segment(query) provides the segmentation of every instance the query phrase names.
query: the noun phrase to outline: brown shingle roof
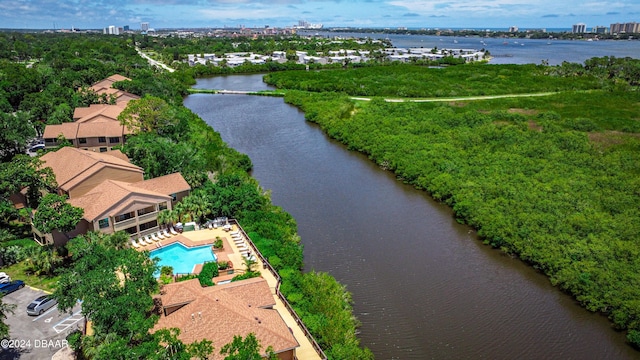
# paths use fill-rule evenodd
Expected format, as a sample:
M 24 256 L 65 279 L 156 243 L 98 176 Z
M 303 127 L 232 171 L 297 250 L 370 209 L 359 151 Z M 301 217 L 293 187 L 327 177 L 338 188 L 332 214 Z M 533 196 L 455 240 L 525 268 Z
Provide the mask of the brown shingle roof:
M 64 124 L 48 125 L 46 126 L 42 137 L 46 139 L 51 138 L 55 139 L 60 135 L 64 136 L 64 138 L 69 139 L 75 139 L 77 134 L 78 127 L 78 123 L 62 123 Z
M 127 162 L 131 162 L 130 161 L 127 155 L 123 153 L 119 150 L 112 150 L 105 152 L 105 154 L 113 156 L 119 159 L 123 160 Z
M 191 189 L 189 185 L 180 173 L 174 173 L 167 175 L 131 184 L 134 186 L 145 189 L 168 195 L 175 194 L 183 191 L 187 191 Z
M 203 289 L 198 279 L 193 279 L 177 283 L 173 283 L 163 286 L 161 294 L 162 296 L 162 302 L 164 307 L 168 307 L 188 303 L 193 301 L 203 293 Z
M 189 299 L 197 294 L 195 299 L 167 316 L 161 316 L 153 331 L 165 328 L 177 327 L 182 331 L 178 337 L 184 342 L 188 344 L 203 339 L 212 340 L 214 348 L 219 349 L 226 344 L 232 342 L 234 335 L 246 336 L 250 333 L 254 333 L 261 345 L 261 350 L 263 354 L 268 346 L 272 346 L 276 353 L 287 351 L 300 346 L 277 311 L 266 307 L 275 302 L 266 281 L 260 277 L 227 284 L 198 289 L 195 285 L 199 286 L 198 279 L 172 284 L 171 294 L 161 294 L 162 305 L 166 307 L 165 300 L 169 295 L 176 299 L 176 294 L 182 291 L 190 293 L 180 300 Z M 218 352 L 214 352 L 211 359 L 222 359 Z
M 85 180 L 90 176 L 103 168 L 108 167 L 126 170 L 142 174 L 143 170 L 139 167 L 132 164 L 118 157 L 110 155 L 109 153 L 99 153 L 68 147 L 64 147 L 55 152 L 50 152 L 42 156 L 41 160 L 45 162 L 44 166 L 52 168 L 58 184 L 60 188 L 68 192 L 71 188 Z
M 104 79 L 93 84 L 90 88 L 96 92 L 102 89 L 112 88 L 111 87 L 114 82 L 126 80 L 132 80 L 130 79 L 118 74 L 114 74 L 105 79 Z
M 119 74 L 115 74 L 94 84 L 89 88 L 100 95 L 105 94 L 109 95 L 113 93 L 116 97 L 116 102 L 126 104 L 130 100 L 135 99 L 139 99 L 139 96 L 132 94 L 113 88 L 112 87 L 113 83 L 119 81 L 128 80 L 132 80 Z
M 128 183 L 111 180 L 106 180 L 82 196 L 67 200 L 71 205 L 83 208 L 84 212 L 83 218 L 89 222 L 109 216 L 117 215 L 130 207 L 135 203 L 145 204 L 147 206 L 151 204 L 155 204 L 163 200 L 170 201 L 170 197 L 166 195 L 153 192 L 135 187 Z
M 122 81 L 127 80 L 129 81 L 132 80 L 128 78 L 119 74 L 114 74 L 110 76 L 107 79 L 113 82 Z
M 83 115 L 77 118 L 76 122 L 88 122 L 92 121 L 97 118 L 108 118 L 117 121 L 118 115 L 123 111 L 126 105 L 122 103 L 119 105 L 105 105 L 98 107 L 93 108 L 89 107 L 89 110 L 85 111 L 81 111 L 76 115 Z M 74 119 L 76 114 L 74 111 Z
M 78 125 L 77 138 L 104 137 L 121 137 L 124 133 L 124 126 L 117 121 L 109 120 L 104 120 L 95 122 L 79 123 Z

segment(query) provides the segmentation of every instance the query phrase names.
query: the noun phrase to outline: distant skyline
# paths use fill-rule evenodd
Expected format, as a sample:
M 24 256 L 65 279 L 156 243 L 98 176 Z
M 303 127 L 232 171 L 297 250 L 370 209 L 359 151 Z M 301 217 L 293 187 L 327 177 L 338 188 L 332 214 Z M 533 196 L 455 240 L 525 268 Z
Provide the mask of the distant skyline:
M 608 26 L 612 23 L 640 21 L 640 0 L 593 1 L 589 0 L 489 0 L 318 0 L 0 0 L 0 28 L 61 29 L 101 29 L 111 25 L 120 26 L 128 25 L 133 30 L 139 30 L 141 22 L 148 22 L 151 28 L 218 27 L 234 27 L 242 25 L 249 27 L 283 27 L 295 25 L 300 19 L 312 23 L 322 23 L 325 27 L 488 28 L 507 28 L 511 26 L 522 28 L 568 28 L 577 23 L 586 23 L 588 31 L 595 26 Z

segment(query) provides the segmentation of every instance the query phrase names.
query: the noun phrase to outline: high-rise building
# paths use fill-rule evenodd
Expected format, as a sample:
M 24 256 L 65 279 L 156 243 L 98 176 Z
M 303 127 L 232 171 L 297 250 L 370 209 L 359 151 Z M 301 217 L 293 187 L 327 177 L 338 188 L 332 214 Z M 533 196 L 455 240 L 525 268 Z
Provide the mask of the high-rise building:
M 148 31 L 149 27 L 149 23 L 147 22 L 142 22 L 141 25 L 141 30 L 144 31 Z
M 597 26 L 593 27 L 591 32 L 597 34 L 607 34 L 608 32 L 608 28 L 605 26 Z
M 119 28 L 113 25 L 112 25 L 105 29 L 107 34 L 114 35 L 119 35 Z
M 586 24 L 582 23 L 577 23 L 579 24 L 574 24 L 572 27 L 572 33 L 586 33 Z
M 612 34 L 629 33 L 640 33 L 640 23 L 632 22 L 628 22 L 630 23 L 619 23 L 611 24 L 610 27 L 610 33 Z
M 519 28 L 518 26 L 512 26 L 509 28 L 509 32 L 511 33 L 515 33 L 518 32 Z

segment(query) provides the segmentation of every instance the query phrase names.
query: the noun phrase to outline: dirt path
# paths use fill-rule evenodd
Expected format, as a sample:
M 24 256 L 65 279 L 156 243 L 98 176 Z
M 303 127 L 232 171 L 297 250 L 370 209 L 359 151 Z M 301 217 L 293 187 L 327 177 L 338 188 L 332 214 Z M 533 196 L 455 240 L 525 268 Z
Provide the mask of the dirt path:
M 549 96 L 557 93 L 554 92 L 547 92 L 543 93 L 517 94 L 492 95 L 486 96 L 455 97 L 449 98 L 429 98 L 423 99 L 399 98 L 385 98 L 384 100 L 387 102 L 452 102 L 463 101 L 486 100 L 504 98 L 529 97 Z M 370 101 L 372 98 L 362 97 L 350 97 L 354 100 L 365 101 Z

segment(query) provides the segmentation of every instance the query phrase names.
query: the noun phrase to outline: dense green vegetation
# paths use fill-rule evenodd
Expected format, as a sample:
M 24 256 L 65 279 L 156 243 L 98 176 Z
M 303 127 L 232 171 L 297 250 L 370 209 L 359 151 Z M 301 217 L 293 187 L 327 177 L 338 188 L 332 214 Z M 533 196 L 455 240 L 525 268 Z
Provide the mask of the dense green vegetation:
M 187 94 L 186 88 L 194 82 L 190 72 L 161 73 L 151 68 L 134 50 L 132 38 L 95 35 L 81 35 L 0 33 L 0 111 L 4 114 L 1 120 L 5 126 L 15 121 L 26 122 L 40 134 L 46 123 L 72 121 L 69 109 L 112 100 L 99 97 L 85 88 L 117 72 L 133 80 L 119 82 L 114 85 L 144 98 L 130 104 L 143 118 L 143 124 L 122 148 L 132 162 L 145 168 L 145 175 L 150 178 L 181 170 L 194 192 L 175 207 L 175 212 L 163 214 L 163 223 L 170 223 L 188 217 L 195 220 L 218 216 L 236 217 L 256 241 L 260 250 L 283 276 L 282 290 L 305 322 L 312 324 L 311 331 L 331 359 L 372 359 L 371 351 L 361 348 L 356 335 L 357 320 L 353 317 L 349 295 L 335 279 L 323 273 L 302 273 L 303 264 L 302 249 L 294 221 L 289 214 L 271 204 L 269 197 L 247 173 L 251 168 L 251 159 L 227 146 L 213 129 L 182 105 L 182 96 Z M 86 314 L 96 324 L 94 336 L 74 335 L 71 340 L 75 349 L 88 358 L 147 358 L 155 352 L 160 357 L 164 354 L 157 344 L 169 344 L 182 350 L 175 358 L 206 353 L 207 344 L 193 348 L 180 346 L 175 331 L 168 330 L 150 335 L 148 331 L 154 323 L 149 295 L 157 290 L 151 283 L 156 264 L 123 248 L 127 237 L 90 235 L 71 241 L 69 248 L 53 249 L 39 246 L 29 261 L 19 262 L 20 274 L 41 275 L 49 288 L 54 288 L 64 308 L 69 308 L 77 298 L 88 298 Z M 0 154 L 4 158 L 0 168 L 0 204 L 2 228 L 9 231 L 0 238 L 4 245 L 23 247 L 23 243 L 14 241 L 28 236 L 29 210 L 38 208 L 42 194 L 55 188 L 49 172 L 39 169 L 37 159 L 15 154 L 23 152 L 34 132 L 21 131 L 0 140 Z M 27 210 L 15 211 L 9 201 L 9 195 L 29 186 Z M 40 217 L 40 224 L 55 227 L 54 221 L 65 227 L 70 217 L 52 216 L 51 220 Z M 95 286 L 108 292 L 115 303 L 100 306 L 99 291 L 91 290 Z M 0 252 L 16 260 L 14 248 Z M 58 278 L 47 274 L 61 273 L 60 285 L 54 283 Z M 128 279 L 120 286 L 118 272 Z M 81 283 L 82 294 L 70 288 Z M 123 115 L 122 122 L 128 121 L 130 113 Z M 136 290 L 140 299 L 131 299 Z M 15 112 L 16 119 L 6 117 Z
M 270 73 L 265 76 L 264 81 L 279 88 L 300 90 L 314 92 L 344 92 L 353 96 L 419 97 L 449 97 L 495 95 L 500 94 L 520 94 L 555 91 L 595 89 L 602 87 L 602 81 L 592 75 L 577 77 L 549 76 L 549 68 L 541 65 L 501 65 L 471 64 L 464 66 L 452 66 L 444 68 L 428 68 L 407 64 L 397 64 L 393 66 L 357 68 L 351 71 L 336 70 L 314 71 L 301 71 L 281 73 Z
M 473 225 L 484 242 L 521 258 L 549 276 L 552 283 L 571 294 L 589 310 L 607 314 L 617 329 L 628 329 L 628 340 L 638 347 L 640 336 L 640 253 L 638 220 L 640 216 L 640 145 L 638 121 L 640 94 L 635 86 L 640 78 L 636 75 L 627 81 L 624 73 L 608 71 L 614 69 L 639 69 L 640 61 L 627 59 L 598 59 L 587 63 L 602 62 L 602 68 L 567 64 L 554 68 L 505 66 L 507 72 L 532 72 L 527 83 L 541 76 L 540 72 L 545 71 L 555 79 L 540 82 L 556 81 L 561 75 L 560 84 L 578 83 L 581 89 L 589 84 L 609 90 L 572 91 L 535 98 L 509 98 L 492 100 L 427 103 L 388 103 L 379 98 L 369 102 L 356 102 L 344 93 L 316 93 L 288 91 L 285 100 L 303 109 L 308 120 L 317 123 L 331 136 L 347 144 L 350 148 L 364 153 L 384 168 L 395 172 L 399 179 L 427 191 L 435 198 L 452 206 L 458 220 Z M 291 84 L 302 75 L 298 73 L 270 74 L 284 84 Z M 482 71 L 476 66 L 465 66 L 451 71 L 470 77 Z M 354 70 L 343 73 L 346 80 L 356 78 Z M 459 86 L 456 82 L 443 87 L 444 92 Z M 564 70 L 579 68 L 580 72 Z

